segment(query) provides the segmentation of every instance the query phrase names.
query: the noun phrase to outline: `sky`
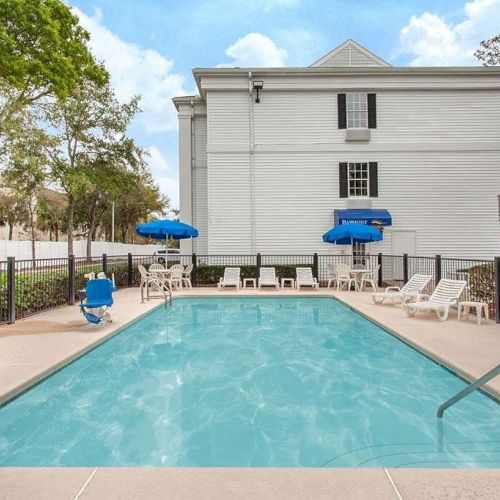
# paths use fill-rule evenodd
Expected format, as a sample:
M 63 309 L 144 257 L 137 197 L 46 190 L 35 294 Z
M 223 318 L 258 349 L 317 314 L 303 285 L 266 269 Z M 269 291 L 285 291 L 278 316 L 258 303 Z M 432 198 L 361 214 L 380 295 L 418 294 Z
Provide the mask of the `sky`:
M 130 132 L 136 141 L 149 152 L 148 162 L 157 183 L 170 200 L 173 207 L 178 208 L 178 147 L 176 111 L 170 99 L 175 96 L 196 94 L 195 85 L 191 72 L 193 67 L 239 66 L 307 66 L 350 37 L 395 66 L 426 66 L 479 65 L 473 54 L 480 42 L 500 33 L 500 0 L 345 0 L 140 0 L 67 0 L 91 36 L 90 46 L 96 56 L 105 62 L 118 98 L 123 101 L 140 93 L 142 113 L 136 117 Z

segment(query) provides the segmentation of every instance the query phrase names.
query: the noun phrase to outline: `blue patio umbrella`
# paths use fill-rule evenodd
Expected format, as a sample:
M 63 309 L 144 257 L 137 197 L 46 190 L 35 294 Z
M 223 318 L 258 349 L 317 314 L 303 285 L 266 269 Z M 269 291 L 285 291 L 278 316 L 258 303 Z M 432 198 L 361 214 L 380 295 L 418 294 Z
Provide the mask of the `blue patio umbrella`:
M 178 221 L 170 220 L 158 220 L 136 225 L 136 233 L 141 236 L 159 240 L 172 238 L 175 239 L 179 239 L 194 238 L 198 236 L 198 230 L 190 225 Z
M 329 243 L 334 243 L 342 245 L 346 245 L 354 243 L 365 243 L 383 240 L 383 233 L 378 229 L 370 225 L 354 223 L 347 224 L 343 224 L 335 226 L 323 235 L 323 241 Z

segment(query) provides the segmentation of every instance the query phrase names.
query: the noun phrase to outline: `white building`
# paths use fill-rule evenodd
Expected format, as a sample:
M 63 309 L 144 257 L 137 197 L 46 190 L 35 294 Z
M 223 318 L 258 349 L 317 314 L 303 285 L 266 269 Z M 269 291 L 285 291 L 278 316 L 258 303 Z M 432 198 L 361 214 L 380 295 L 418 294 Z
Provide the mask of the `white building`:
M 179 118 L 181 219 L 199 228 L 199 239 L 181 241 L 183 253 L 212 254 L 298 254 L 351 252 L 351 248 L 322 243 L 321 235 L 334 225 L 334 214 L 340 215 L 340 222 L 361 218 L 361 222 L 370 222 L 370 209 L 386 209 L 391 215 L 384 228 L 384 240 L 359 250 L 387 254 L 434 255 L 489 258 L 500 253 L 499 197 L 500 193 L 500 67 L 393 67 L 350 39 L 307 68 L 195 68 L 193 72 L 200 95 L 174 98 Z M 372 213 L 372 218 L 379 219 L 380 213 Z M 358 209 L 350 213 L 334 211 Z

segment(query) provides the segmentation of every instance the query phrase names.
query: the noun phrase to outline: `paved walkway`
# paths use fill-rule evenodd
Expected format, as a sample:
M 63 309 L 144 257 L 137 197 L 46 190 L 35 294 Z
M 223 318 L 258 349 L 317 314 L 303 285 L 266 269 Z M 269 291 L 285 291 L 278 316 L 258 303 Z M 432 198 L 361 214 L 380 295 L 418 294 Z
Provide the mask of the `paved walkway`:
M 273 498 L 401 499 L 441 498 L 468 499 L 473 498 L 496 499 L 500 490 L 500 470 L 334 469 L 258 469 L 109 468 L 99 469 L 76 468 L 0 468 L 0 500 L 32 498 L 56 500 L 61 499 L 136 499 L 149 498 L 189 499 L 196 498 L 241 499 Z M 138 288 L 117 291 L 113 315 L 116 321 L 109 326 L 98 327 L 86 324 L 76 306 L 59 308 L 19 321 L 15 325 L 0 326 L 0 401 L 5 400 L 112 336 L 122 328 L 162 303 L 160 299 L 140 304 Z M 333 295 L 411 344 L 472 380 L 481 375 L 500 361 L 500 326 L 490 323 L 479 326 L 472 322 L 457 322 L 454 314 L 449 321 L 441 323 L 432 315 L 422 314 L 409 319 L 401 309 L 390 306 L 376 306 L 372 304 L 368 293 L 335 292 L 323 290 L 319 292 L 303 291 L 300 296 Z M 181 295 L 233 295 L 234 292 L 200 288 L 185 292 Z M 496 379 L 489 386 L 490 392 L 500 395 L 500 380 Z M 286 295 L 297 295 L 296 291 L 288 290 L 280 293 Z M 278 292 L 268 291 L 260 294 L 274 295 Z M 248 295 L 259 292 L 247 290 Z

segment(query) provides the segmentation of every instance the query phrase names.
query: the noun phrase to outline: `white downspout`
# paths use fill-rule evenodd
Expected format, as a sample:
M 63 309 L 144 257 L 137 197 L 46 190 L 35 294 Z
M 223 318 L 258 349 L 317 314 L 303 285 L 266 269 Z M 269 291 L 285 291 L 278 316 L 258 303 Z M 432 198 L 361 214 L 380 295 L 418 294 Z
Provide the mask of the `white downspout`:
M 192 224 L 195 228 L 197 224 L 196 215 L 196 151 L 196 141 L 194 121 L 195 119 L 194 105 L 194 101 L 192 99 L 190 102 L 192 115 L 191 124 L 191 193 L 192 191 L 191 200 Z M 196 239 L 192 239 L 192 252 L 195 253 L 196 251 Z
M 250 166 L 250 216 L 251 238 L 251 245 L 250 250 L 252 255 L 256 253 L 256 248 L 255 211 L 255 176 L 254 153 L 254 104 L 253 97 L 252 76 L 252 72 L 248 71 L 249 97 L 249 144 Z

